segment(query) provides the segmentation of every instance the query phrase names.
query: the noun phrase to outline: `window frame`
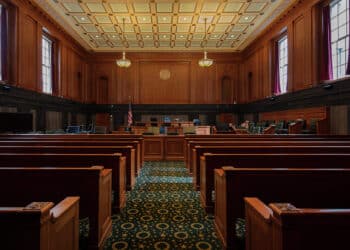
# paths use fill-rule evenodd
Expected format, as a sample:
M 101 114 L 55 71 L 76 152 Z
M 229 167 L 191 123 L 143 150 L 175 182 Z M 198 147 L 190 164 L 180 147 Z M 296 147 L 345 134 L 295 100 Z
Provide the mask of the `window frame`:
M 287 93 L 288 91 L 288 69 L 289 64 L 288 60 L 289 56 L 288 45 L 288 36 L 289 35 L 285 34 L 281 36 L 280 37 L 276 42 L 276 45 L 278 50 L 278 54 L 276 58 L 279 62 L 278 64 L 279 66 L 279 80 L 281 92 L 281 94 Z M 280 46 L 285 40 L 286 42 L 286 46 L 285 51 L 286 49 L 286 55 L 284 58 L 285 64 L 281 67 L 281 58 L 282 60 L 281 56 L 280 51 L 281 53 Z M 282 83 L 281 85 L 282 79 L 281 72 L 281 68 L 284 68 L 285 66 L 286 70 L 285 68 L 286 73 L 284 74 L 285 80 L 285 88 L 283 92 L 282 90 Z
M 346 73 L 346 69 L 348 62 L 349 44 L 350 37 L 349 26 L 350 26 L 349 17 L 350 13 L 349 8 L 350 8 L 348 0 L 344 0 L 345 4 L 346 4 L 345 13 L 345 23 L 341 26 L 339 26 L 339 14 L 343 14 L 337 11 L 337 15 L 336 16 L 332 16 L 332 8 L 333 6 L 338 4 L 338 3 L 343 0 L 330 0 L 329 3 L 330 18 L 331 36 L 331 50 L 333 75 L 333 79 L 331 80 L 338 80 L 344 78 L 348 76 Z M 344 63 L 340 62 L 338 64 L 338 60 L 334 60 L 334 58 L 338 58 L 339 56 L 337 52 L 335 56 L 333 53 L 333 48 L 334 44 L 338 44 L 338 43 L 343 40 L 344 41 L 345 47 L 344 55 L 345 59 Z M 343 26 L 345 26 L 345 30 L 348 33 L 335 41 L 333 41 L 332 32 L 337 32 L 339 37 L 339 29 Z M 332 20 L 337 17 L 337 22 L 338 24 L 336 28 L 333 28 L 332 24 Z M 344 74 L 338 74 L 341 67 L 344 67 Z
M 271 47 L 272 53 L 271 52 L 272 58 L 272 64 L 271 62 L 272 67 L 271 82 L 273 83 L 271 87 L 271 91 L 273 95 L 281 95 L 287 93 L 288 93 L 289 88 L 288 84 L 290 83 L 289 78 L 289 66 L 290 62 L 289 53 L 290 52 L 289 47 L 289 41 L 288 43 L 289 37 L 288 32 L 286 27 L 281 30 L 281 31 L 272 41 Z M 277 62 L 279 66 L 279 42 L 286 37 L 287 41 L 287 72 L 286 79 L 287 83 L 286 84 L 286 88 L 285 92 L 276 93 L 275 88 L 275 81 L 278 74 L 280 76 L 279 72 L 276 72 Z M 280 78 L 279 79 L 280 82 Z
M 57 58 L 58 60 L 57 51 L 57 43 L 56 39 L 47 32 L 44 27 L 43 31 L 42 29 L 41 40 L 41 87 L 41 91 L 46 94 L 52 95 L 56 95 L 57 93 Z M 51 64 L 51 93 L 47 92 L 44 91 L 44 87 L 43 70 L 44 66 L 43 61 L 43 39 L 48 39 L 51 43 L 51 48 L 50 50 L 51 56 L 50 60 Z

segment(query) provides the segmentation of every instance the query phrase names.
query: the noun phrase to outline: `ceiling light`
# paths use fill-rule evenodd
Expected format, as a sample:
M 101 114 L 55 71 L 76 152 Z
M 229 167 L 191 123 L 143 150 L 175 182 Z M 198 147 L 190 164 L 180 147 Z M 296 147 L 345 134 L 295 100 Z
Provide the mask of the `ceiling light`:
M 204 58 L 203 58 L 198 61 L 199 66 L 202 67 L 209 67 L 213 64 L 213 60 L 208 58 L 207 57 L 207 51 L 205 51 L 205 45 L 203 46 L 204 50 Z M 204 40 L 202 40 L 206 42 L 206 38 L 207 34 L 206 24 L 207 18 L 205 18 L 205 33 Z
M 85 17 L 81 17 L 81 20 L 84 21 L 85 19 Z
M 126 58 L 125 53 L 125 51 L 123 51 L 122 55 L 122 59 L 117 59 L 116 62 L 117 66 L 121 67 L 125 67 L 126 68 L 130 66 L 131 65 L 131 61 L 130 60 Z M 125 18 L 123 18 L 123 39 L 125 42 L 125 37 L 124 33 L 125 29 Z
M 117 66 L 122 67 L 126 67 L 126 68 L 130 66 L 131 65 L 131 61 L 125 57 L 125 51 L 123 51 L 122 54 L 122 59 L 120 59 L 116 60 L 116 62 Z
M 204 67 L 209 67 L 213 64 L 213 60 L 208 58 L 207 57 L 207 53 L 208 52 L 204 51 L 204 58 L 203 58 L 198 62 L 199 66 Z

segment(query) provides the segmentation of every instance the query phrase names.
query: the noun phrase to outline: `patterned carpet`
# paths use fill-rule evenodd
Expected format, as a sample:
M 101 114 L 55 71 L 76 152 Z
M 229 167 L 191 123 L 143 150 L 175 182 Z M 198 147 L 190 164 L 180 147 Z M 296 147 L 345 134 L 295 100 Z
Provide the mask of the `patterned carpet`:
M 213 216 L 208 216 L 200 206 L 199 193 L 194 191 L 191 178 L 183 162 L 146 162 L 138 178 L 134 189 L 128 194 L 126 208 L 119 214 L 113 215 L 113 224 L 112 235 L 108 239 L 105 245 L 105 250 L 134 249 L 222 249 L 221 245 L 215 234 L 213 220 Z

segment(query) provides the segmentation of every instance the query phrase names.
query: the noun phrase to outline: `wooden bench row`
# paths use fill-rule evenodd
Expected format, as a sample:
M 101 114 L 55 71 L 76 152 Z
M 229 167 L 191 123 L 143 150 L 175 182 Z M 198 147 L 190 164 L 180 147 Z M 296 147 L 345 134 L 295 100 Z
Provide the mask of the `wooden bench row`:
M 54 203 L 58 203 L 68 196 L 80 196 L 79 214 L 80 218 L 88 218 L 89 224 L 89 230 L 88 245 L 89 249 L 103 249 L 104 242 L 111 231 L 111 200 L 112 170 L 104 168 L 100 166 L 77 168 L 64 167 L 66 168 L 41 168 L 37 167 L 33 168 L 23 168 L 13 167 L 9 168 L 3 167 L 0 168 L 0 207 L 5 207 L 22 206 L 34 200 L 50 201 Z
M 309 140 L 316 141 L 327 141 L 331 140 L 342 141 L 350 140 L 350 135 L 318 135 L 302 134 L 294 135 L 296 134 L 288 135 L 270 135 L 272 134 L 261 135 L 251 134 L 247 135 L 241 134 L 242 135 L 234 134 L 212 134 L 208 135 L 186 135 L 184 139 L 185 157 L 186 166 L 190 158 L 189 155 L 191 150 L 188 146 L 190 142 L 211 141 L 211 142 L 230 141 L 255 140 L 253 141 L 259 140 L 263 140 L 268 141 L 275 140 L 288 141 L 286 140 L 301 141 Z
M 214 208 L 214 201 L 212 200 L 214 188 L 214 170 L 226 165 L 231 165 L 240 168 L 282 168 L 350 168 L 349 161 L 350 163 L 350 154 L 324 153 L 307 153 L 308 148 L 306 148 L 304 153 L 256 153 L 221 154 L 205 153 L 201 158 L 200 196 L 202 205 L 206 210 L 208 212 L 213 212 Z
M 257 197 L 267 204 L 273 202 L 283 203 L 288 202 L 298 207 L 311 208 L 350 208 L 350 197 L 343 192 L 350 189 L 350 169 L 305 169 L 281 168 L 277 169 L 265 168 L 245 168 L 224 167 L 215 170 L 215 187 L 216 193 L 215 216 L 215 224 L 219 238 L 221 239 L 224 245 L 225 249 L 238 249 L 241 239 L 237 237 L 235 224 L 238 220 L 244 218 L 245 214 L 245 210 L 244 197 Z M 264 234 L 259 229 L 251 228 L 251 231 L 256 230 L 255 234 Z M 347 249 L 348 245 L 344 248 L 330 247 L 330 249 Z M 320 249 L 309 246 L 309 249 Z M 251 220 L 247 223 L 252 227 Z M 274 248 L 261 248 L 254 249 L 272 249 Z M 285 249 L 300 249 L 298 248 L 282 248 Z M 272 238 L 265 238 L 266 242 Z M 350 227 L 347 225 L 347 232 Z
M 290 203 L 274 203 L 266 204 L 258 198 L 254 197 L 245 197 L 246 235 L 246 250 L 306 250 L 315 249 L 319 250 L 340 249 L 348 249 L 350 243 L 348 237 L 350 233 L 350 208 L 336 208 L 333 204 L 325 202 L 326 208 L 304 208 L 296 207 Z
M 125 158 L 121 153 L 107 154 L 82 154 L 74 153 L 76 154 L 68 153 L 44 153 L 0 153 L 0 169 L 4 167 L 24 168 L 39 167 L 47 167 L 64 168 L 68 167 L 83 168 L 94 165 L 100 165 L 107 169 L 111 169 L 112 182 L 113 198 L 112 211 L 117 212 L 125 206 L 126 198 L 126 183 Z
M 0 141 L 0 152 L 36 153 L 36 152 L 49 153 L 77 153 L 81 154 L 112 153 L 122 153 L 126 158 L 126 184 L 128 191 L 133 187 L 135 183 L 136 173 L 136 163 L 135 163 L 137 152 L 134 146 L 130 145 L 129 141 L 119 145 L 115 142 L 86 141 L 18 141 Z
M 55 205 L 53 202 L 32 202 L 26 206 L 8 207 L 0 207 L 0 221 L 1 249 L 17 249 L 40 250 L 79 250 L 79 197 L 72 196 L 64 199 Z
M 325 168 L 347 168 L 347 163 L 349 159 L 349 149 L 348 138 L 344 137 L 339 140 L 319 139 L 289 139 L 284 141 L 271 139 L 250 139 L 231 140 L 226 138 L 220 142 L 213 140 L 195 141 L 192 150 L 198 158 L 194 160 L 201 167 L 199 172 L 194 164 L 194 179 L 199 176 L 201 191 L 201 201 L 204 206 L 211 202 L 213 186 L 213 174 L 215 169 L 215 223 L 219 237 L 223 242 L 226 249 L 237 249 L 241 243 L 235 234 L 235 222 L 239 218 L 244 218 L 244 196 L 257 196 L 265 202 L 290 202 L 294 204 L 294 200 L 289 200 L 288 194 L 284 197 L 284 186 L 277 185 L 275 194 L 276 200 L 263 200 L 265 193 L 274 197 L 274 193 L 255 186 L 256 180 L 269 186 L 280 182 L 274 182 L 268 179 L 276 173 L 272 171 L 281 171 L 281 167 L 297 168 L 292 174 L 295 183 L 299 183 L 299 175 L 296 171 L 306 171 L 302 168 L 311 168 L 310 171 L 349 171 L 344 169 L 329 170 Z M 280 244 L 285 248 L 272 248 L 271 244 L 277 240 L 261 236 L 266 232 L 266 228 L 260 228 L 254 225 L 250 231 L 247 224 L 247 240 L 256 242 L 255 248 L 249 248 L 248 243 L 245 249 L 303 249 L 301 248 L 286 248 L 286 244 Z M 226 176 L 226 172 L 218 174 L 218 169 L 226 165 L 233 165 L 237 171 L 246 171 L 247 179 L 240 177 L 233 180 Z M 294 188 L 297 195 L 308 185 L 303 183 L 300 189 L 298 185 Z M 297 207 L 303 207 L 320 208 L 313 204 L 303 205 L 296 202 Z M 333 208 L 343 208 L 329 200 L 328 207 Z M 237 218 L 237 206 L 241 206 L 242 216 Z M 309 185 L 313 185 L 314 178 L 312 173 L 309 177 Z M 262 173 L 266 167 L 274 174 Z M 261 175 L 253 178 L 256 170 Z M 260 239 L 265 239 L 264 244 L 258 244 Z M 274 234 L 278 231 L 270 231 L 270 235 Z M 336 176 L 332 183 L 338 182 Z M 274 230 L 270 223 L 268 229 Z M 280 172 L 277 173 L 275 178 L 279 178 Z M 241 192 L 248 192 L 241 196 Z M 230 188 L 223 189 L 225 185 Z M 309 198 L 313 196 L 308 193 Z M 288 171 L 293 169 L 283 169 Z M 288 181 L 291 186 L 292 181 Z M 324 185 L 328 185 L 327 180 Z M 260 220 L 267 219 L 262 215 L 263 219 Z M 341 227 L 341 223 L 336 225 Z M 309 244 L 309 249 L 313 249 Z M 323 214 L 327 211 L 323 210 Z

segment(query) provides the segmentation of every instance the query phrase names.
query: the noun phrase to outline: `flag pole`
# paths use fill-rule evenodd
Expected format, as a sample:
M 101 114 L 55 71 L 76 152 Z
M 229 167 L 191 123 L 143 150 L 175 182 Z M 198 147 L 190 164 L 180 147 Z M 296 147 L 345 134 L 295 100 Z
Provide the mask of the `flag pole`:
M 128 125 L 127 128 L 128 126 L 128 131 L 131 131 L 131 126 L 133 122 L 133 118 L 131 106 L 131 96 L 129 96 L 129 101 L 128 116 L 127 121 Z

